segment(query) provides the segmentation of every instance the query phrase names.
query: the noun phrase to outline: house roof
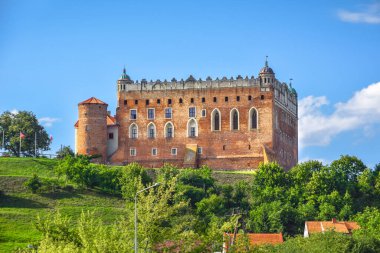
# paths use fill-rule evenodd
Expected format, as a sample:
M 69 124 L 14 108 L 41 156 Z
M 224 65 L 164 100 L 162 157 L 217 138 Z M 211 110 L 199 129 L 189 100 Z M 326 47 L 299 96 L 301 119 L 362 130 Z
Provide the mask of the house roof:
M 306 221 L 305 224 L 307 227 L 308 233 L 310 234 L 314 233 L 318 233 L 326 231 L 332 231 L 349 234 L 353 231 L 351 230 L 359 229 L 360 227 L 356 222 L 348 221 L 349 222 L 343 221 L 337 221 L 334 219 L 331 221 Z
M 111 116 L 112 115 L 107 115 L 107 126 L 112 126 L 116 125 L 116 121 L 115 117 Z M 77 120 L 74 126 L 76 128 L 78 128 L 79 124 L 79 120 Z
M 95 98 L 96 97 L 92 97 L 88 99 L 79 103 L 79 105 L 88 104 L 102 104 L 107 105 L 107 104 L 99 99 Z
M 254 245 L 271 244 L 278 244 L 283 243 L 283 237 L 282 233 L 249 233 L 245 235 L 247 236 L 250 243 L 250 245 Z M 230 233 L 225 233 L 229 238 L 233 238 L 234 234 Z M 237 238 L 243 235 L 240 234 L 236 234 Z

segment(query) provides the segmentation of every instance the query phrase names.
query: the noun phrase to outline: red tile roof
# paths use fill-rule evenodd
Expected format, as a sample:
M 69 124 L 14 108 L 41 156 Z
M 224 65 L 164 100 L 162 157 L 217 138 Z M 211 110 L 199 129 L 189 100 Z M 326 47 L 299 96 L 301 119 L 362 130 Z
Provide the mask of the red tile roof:
M 116 125 L 116 120 L 113 116 L 109 115 L 107 115 L 107 126 L 112 126 Z M 79 120 L 78 119 L 74 126 L 76 128 L 78 128 L 79 124 Z
M 102 104 L 107 105 L 106 103 L 94 97 L 92 97 L 84 101 L 79 103 L 79 105 L 86 104 Z
M 283 238 L 282 233 L 251 233 L 244 235 L 247 236 L 250 244 L 251 245 L 258 245 L 269 244 L 273 245 L 283 243 Z M 231 247 L 233 236 L 234 238 L 234 234 L 230 233 L 225 233 L 224 236 L 224 247 L 227 252 L 229 251 L 227 250 Z M 244 236 L 241 234 L 236 234 L 236 239 L 237 241 L 239 237 Z
M 349 222 L 341 221 L 337 221 L 334 219 L 331 221 L 309 221 L 305 222 L 309 234 L 316 233 L 318 233 L 326 231 L 332 231 L 349 234 L 353 231 L 351 230 L 359 229 L 360 227 L 356 222 L 348 221 Z

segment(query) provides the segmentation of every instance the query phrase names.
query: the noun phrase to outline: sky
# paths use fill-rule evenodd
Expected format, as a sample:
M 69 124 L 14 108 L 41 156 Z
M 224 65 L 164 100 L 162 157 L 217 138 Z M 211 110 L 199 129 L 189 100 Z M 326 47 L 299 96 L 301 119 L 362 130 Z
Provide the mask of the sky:
M 54 153 L 62 145 L 69 145 L 74 148 L 74 124 L 77 119 L 77 103 L 94 96 L 108 103 L 110 111 L 115 112 L 116 98 L 116 82 L 125 66 L 129 75 L 135 80 L 177 79 L 186 78 L 191 74 L 198 78 L 246 75 L 257 75 L 268 54 L 269 64 L 275 71 L 277 80 L 287 82 L 291 77 L 299 99 L 299 161 L 314 159 L 329 163 L 343 155 L 355 155 L 364 161 L 367 166 L 372 167 L 380 161 L 380 1 L 364 0 L 277 1 L 273 0 L 259 1 L 206 1 L 121 1 L 13 0 L 0 0 L 0 112 L 26 110 L 35 113 L 39 121 L 54 138 L 50 153 Z

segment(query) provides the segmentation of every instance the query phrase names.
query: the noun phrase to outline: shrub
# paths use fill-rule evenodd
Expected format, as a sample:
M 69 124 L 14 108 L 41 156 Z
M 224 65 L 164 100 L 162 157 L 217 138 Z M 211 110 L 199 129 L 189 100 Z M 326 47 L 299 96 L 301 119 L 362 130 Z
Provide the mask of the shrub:
M 25 186 L 33 192 L 31 193 L 35 193 L 41 188 L 42 184 L 41 179 L 35 174 L 33 174 L 33 176 L 25 182 Z

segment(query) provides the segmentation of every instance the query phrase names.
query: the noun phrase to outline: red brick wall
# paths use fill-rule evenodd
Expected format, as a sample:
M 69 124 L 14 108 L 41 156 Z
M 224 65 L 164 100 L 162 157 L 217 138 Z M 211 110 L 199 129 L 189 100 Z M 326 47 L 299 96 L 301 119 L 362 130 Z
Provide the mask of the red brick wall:
M 112 162 L 128 162 L 137 161 L 149 167 L 154 166 L 159 166 L 165 161 L 170 161 L 180 166 L 182 165 L 186 144 L 197 144 L 203 151 L 198 160 L 200 165 L 206 164 L 213 168 L 220 169 L 239 169 L 256 168 L 259 162 L 263 161 L 262 143 L 273 149 L 273 119 L 272 115 L 273 109 L 273 92 L 261 92 L 258 87 L 239 87 L 235 88 L 170 90 L 120 92 L 118 94 L 118 108 L 116 116 L 119 127 L 119 150 L 112 158 Z M 198 124 L 198 138 L 187 138 L 188 107 L 196 106 L 196 117 Z M 259 122 L 258 130 L 248 130 L 248 112 L 253 106 L 258 110 Z M 218 108 L 221 113 L 221 131 L 211 132 L 211 113 L 214 108 Z M 239 110 L 240 129 L 236 131 L 230 130 L 230 111 L 233 107 Z M 170 139 L 164 138 L 164 124 L 169 121 L 174 124 L 174 138 Z M 129 139 L 129 125 L 135 121 L 139 129 L 138 140 Z M 156 139 L 147 139 L 147 125 L 152 121 L 156 126 Z M 165 107 L 172 107 L 172 119 L 164 119 L 164 111 Z M 138 113 L 137 120 L 129 120 L 129 109 L 137 109 Z M 155 120 L 148 120 L 147 114 L 148 108 L 155 108 Z M 136 148 L 138 154 L 133 158 L 129 154 L 130 147 Z M 150 150 L 154 147 L 158 149 L 158 156 L 152 156 Z M 170 152 L 172 147 L 177 149 L 177 156 L 172 156 Z M 201 109 L 206 109 L 206 118 L 201 117 Z M 168 99 L 172 99 L 172 105 L 168 105 Z M 252 101 L 248 100 L 248 95 L 252 95 Z M 213 97 L 217 97 L 217 103 L 213 102 Z M 179 104 L 179 98 L 183 98 L 183 103 Z M 146 105 L 145 99 L 149 99 L 149 105 Z M 160 104 L 156 104 L 158 99 L 162 100 Z M 224 102 L 227 95 L 229 102 Z M 133 102 L 138 99 L 138 106 Z M 202 96 L 206 101 L 202 104 Z M 240 96 L 240 101 L 237 101 L 237 96 Z M 191 98 L 194 98 L 194 103 L 191 103 Z M 124 100 L 127 100 L 127 105 L 124 105 Z M 260 99 L 262 94 L 265 99 Z
M 102 155 L 102 161 L 105 161 L 107 158 L 107 124 L 106 120 L 107 114 L 107 105 L 103 104 L 79 104 L 78 107 L 79 117 L 77 133 L 77 150 L 78 154 L 82 154 L 91 155 L 98 154 Z

